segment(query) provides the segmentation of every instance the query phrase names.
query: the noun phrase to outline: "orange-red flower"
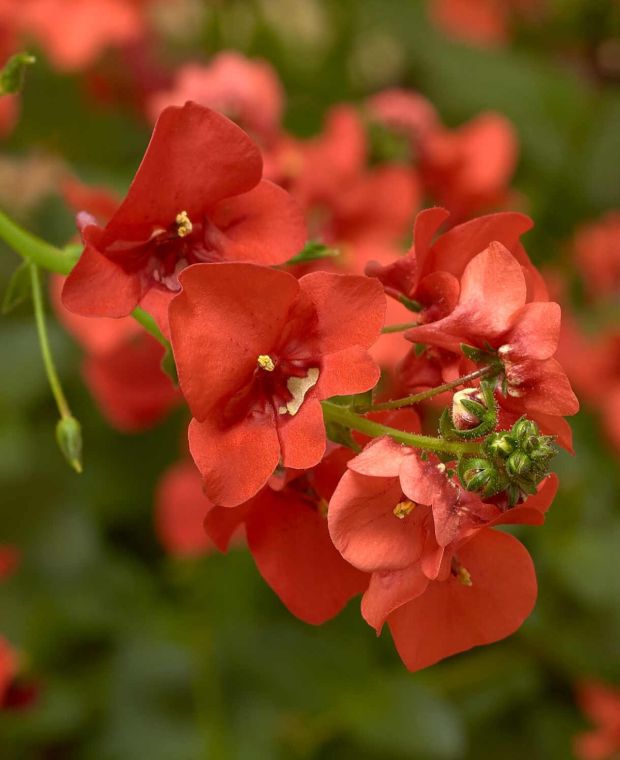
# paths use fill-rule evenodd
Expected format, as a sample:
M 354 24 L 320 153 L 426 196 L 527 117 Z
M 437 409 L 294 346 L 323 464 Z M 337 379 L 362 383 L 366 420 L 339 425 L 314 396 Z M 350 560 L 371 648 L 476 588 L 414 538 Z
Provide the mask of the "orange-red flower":
M 338 614 L 350 598 L 363 591 L 368 583 L 368 576 L 345 561 L 332 543 L 329 535 L 326 514 L 327 504 L 352 452 L 343 448 L 335 448 L 314 469 L 301 473 L 295 472 L 287 473 L 285 484 L 272 483 L 273 487 L 267 486 L 249 502 L 232 510 L 218 507 L 209 512 L 205 522 L 207 531 L 222 550 L 227 548 L 231 532 L 239 525 L 245 526 L 248 545 L 261 575 L 293 614 L 310 624 L 320 624 Z
M 261 179 L 261 157 L 257 147 L 245 133 L 223 116 L 191 102 L 180 108 L 166 108 L 158 120 L 148 149 L 126 197 L 103 229 L 94 220 L 82 217 L 80 223 L 85 250 L 64 285 L 63 302 L 68 309 L 84 316 L 126 317 L 141 301 L 159 320 L 163 330 L 167 331 L 167 304 L 179 289 L 178 274 L 184 267 L 195 262 L 231 260 L 273 264 L 284 262 L 301 248 L 305 240 L 305 227 L 300 211 L 285 191 Z
M 380 371 L 366 351 L 378 337 L 385 315 L 385 299 L 380 284 L 371 278 L 315 272 L 298 279 L 285 272 L 246 264 L 203 264 L 190 267 L 179 276 L 183 289 L 170 306 L 171 338 L 181 386 L 194 418 L 189 429 L 190 449 L 204 480 L 206 494 L 214 503 L 234 507 L 252 497 L 266 482 L 281 459 L 284 466 L 303 470 L 317 464 L 324 454 L 326 442 L 320 399 L 365 391 L 376 385 Z

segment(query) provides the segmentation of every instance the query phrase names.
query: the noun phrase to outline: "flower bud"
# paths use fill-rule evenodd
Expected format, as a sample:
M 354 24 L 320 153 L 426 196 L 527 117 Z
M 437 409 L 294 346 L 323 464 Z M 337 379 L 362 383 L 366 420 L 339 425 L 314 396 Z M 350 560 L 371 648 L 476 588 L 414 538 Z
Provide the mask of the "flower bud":
M 536 423 L 528 419 L 522 418 L 515 423 L 512 428 L 512 435 L 516 438 L 520 445 L 522 445 L 527 441 L 532 438 L 538 439 L 540 435 L 540 431 Z
M 475 428 L 483 421 L 484 415 L 487 410 L 482 393 L 479 388 L 466 388 L 454 394 L 452 404 L 452 418 L 454 426 L 457 430 L 469 430 Z
M 461 459 L 458 466 L 458 474 L 462 484 L 469 491 L 476 491 L 480 492 L 482 496 L 487 497 L 492 495 L 502 488 L 501 479 L 497 469 L 492 462 L 486 459 L 474 457 L 470 457 Z
M 487 440 L 485 446 L 490 455 L 505 458 L 514 452 L 516 448 L 516 442 L 512 436 L 512 435 L 507 432 L 499 432 L 490 436 Z
M 523 451 L 517 450 L 509 456 L 506 462 L 506 469 L 509 476 L 514 477 L 522 477 L 528 475 L 532 469 L 532 461 Z
M 61 418 L 56 427 L 56 439 L 61 450 L 66 459 L 76 472 L 82 473 L 82 440 L 80 423 L 74 417 L 70 416 Z

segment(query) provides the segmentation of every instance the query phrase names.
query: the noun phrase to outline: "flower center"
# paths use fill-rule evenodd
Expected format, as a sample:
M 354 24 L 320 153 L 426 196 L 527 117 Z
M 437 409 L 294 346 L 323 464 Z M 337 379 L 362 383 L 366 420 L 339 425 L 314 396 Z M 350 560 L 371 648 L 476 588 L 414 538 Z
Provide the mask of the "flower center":
M 275 365 L 272 359 L 269 355 L 259 355 L 257 358 L 257 363 L 260 368 L 268 372 L 273 372 L 275 368 Z
M 185 237 L 191 233 L 193 229 L 193 225 L 186 211 L 184 210 L 176 215 L 175 221 L 177 229 L 177 235 L 181 238 Z
M 410 500 L 405 499 L 397 503 L 393 510 L 393 514 L 399 519 L 403 519 L 413 511 L 417 505 Z

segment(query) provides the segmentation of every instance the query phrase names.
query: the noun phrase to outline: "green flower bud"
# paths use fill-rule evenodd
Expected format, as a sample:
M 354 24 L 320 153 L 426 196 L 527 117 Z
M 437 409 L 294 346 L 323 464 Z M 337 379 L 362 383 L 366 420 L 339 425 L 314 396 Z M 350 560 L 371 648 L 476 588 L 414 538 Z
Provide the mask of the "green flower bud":
M 533 465 L 532 461 L 523 451 L 517 450 L 508 457 L 506 464 L 506 471 L 510 477 L 521 477 L 526 476 L 531 472 Z
M 499 432 L 489 436 L 485 444 L 485 447 L 488 453 L 493 456 L 497 456 L 503 458 L 507 457 L 515 451 L 517 443 L 510 433 L 506 432 Z
M 61 418 L 56 427 L 56 439 L 61 450 L 66 459 L 76 472 L 82 473 L 82 445 L 81 426 L 77 419 L 71 416 Z
M 533 437 L 538 439 L 540 435 L 540 431 L 536 423 L 531 420 L 524 418 L 522 418 L 515 423 L 512 428 L 512 434 L 517 440 L 520 445 L 522 445 L 529 439 Z
M 478 491 L 482 496 L 487 497 L 496 493 L 504 487 L 504 480 L 493 463 L 489 460 L 483 458 L 473 457 L 466 457 L 459 460 L 458 471 L 458 476 L 463 486 L 469 491 Z

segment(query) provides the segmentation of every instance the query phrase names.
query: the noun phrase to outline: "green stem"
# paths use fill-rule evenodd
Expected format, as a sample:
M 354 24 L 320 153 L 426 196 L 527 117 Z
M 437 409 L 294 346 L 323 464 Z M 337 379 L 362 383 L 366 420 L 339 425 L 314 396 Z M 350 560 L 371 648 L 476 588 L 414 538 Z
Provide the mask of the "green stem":
M 7 215 L 0 211 L 0 238 L 16 252 L 31 264 L 46 270 L 65 275 L 70 273 L 78 258 L 71 252 L 62 250 L 46 242 L 25 230 L 10 219 Z M 141 308 L 136 308 L 132 315 L 142 326 L 166 348 L 169 349 L 169 343 L 159 329 L 154 319 Z
M 51 390 L 55 399 L 61 418 L 68 418 L 72 416 L 68 403 L 63 391 L 53 360 L 49 343 L 45 318 L 43 298 L 38 266 L 31 262 L 29 266 L 30 270 L 35 319 L 43 361 Z
M 133 318 L 150 334 L 161 344 L 167 349 L 171 348 L 169 342 L 162 333 L 155 320 L 150 314 L 138 306 L 132 313 Z
M 348 428 L 365 434 L 371 437 L 378 437 L 386 435 L 398 442 L 416 448 L 433 452 L 452 454 L 456 457 L 465 454 L 478 454 L 482 448 L 479 443 L 450 441 L 435 437 L 405 432 L 370 420 L 355 413 L 348 408 L 328 401 L 322 401 L 322 407 L 325 420 L 338 423 Z
M 497 372 L 497 367 L 489 365 L 472 372 L 455 380 L 435 387 L 428 390 L 399 399 L 380 403 L 364 408 L 358 407 L 358 411 L 369 412 L 391 410 L 417 404 L 442 393 L 446 392 L 479 378 L 487 377 L 492 374 Z
M 75 263 L 75 259 L 58 248 L 46 242 L 25 230 L 10 219 L 7 215 L 0 211 L 0 238 L 17 253 L 25 259 L 46 270 L 62 274 L 69 274 Z
M 383 334 L 387 334 L 399 332 L 407 330 L 417 326 L 419 324 L 416 322 L 414 323 L 403 323 L 391 325 L 386 326 L 382 328 L 381 333 Z

